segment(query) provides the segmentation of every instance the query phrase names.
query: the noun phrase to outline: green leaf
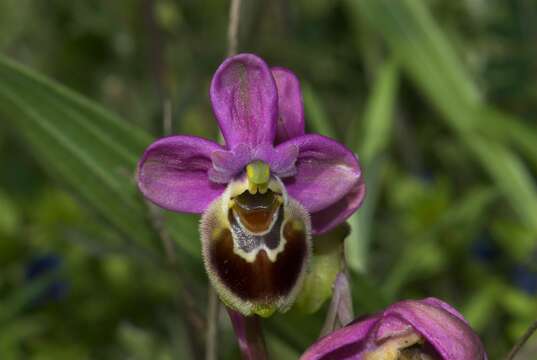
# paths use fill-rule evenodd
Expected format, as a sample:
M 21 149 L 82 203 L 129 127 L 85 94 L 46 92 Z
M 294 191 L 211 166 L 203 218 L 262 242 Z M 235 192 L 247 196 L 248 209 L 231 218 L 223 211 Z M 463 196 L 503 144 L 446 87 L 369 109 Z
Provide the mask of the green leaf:
M 45 274 L 22 286 L 14 291 L 10 293 L 8 297 L 0 302 L 0 324 L 2 324 L 16 318 L 28 306 L 56 280 L 60 271 L 52 271 L 49 273 Z
M 537 190 L 527 170 L 518 157 L 507 145 L 505 141 L 501 142 L 490 136 L 481 136 L 486 132 L 481 129 L 490 126 L 489 119 L 481 117 L 487 108 L 483 101 L 475 83 L 466 71 L 456 52 L 441 29 L 435 22 L 424 2 L 417 0 L 363 0 L 357 1 L 349 0 L 347 3 L 354 16 L 364 20 L 384 38 L 396 57 L 400 60 L 402 66 L 424 95 L 441 114 L 446 122 L 454 131 L 461 141 L 503 192 L 505 197 L 527 226 L 537 230 L 537 220 L 534 215 L 537 210 Z M 498 156 L 497 165 L 493 166 L 494 158 L 492 153 Z M 528 148 L 530 143 L 526 139 L 523 147 Z
M 501 142 L 511 144 L 519 150 L 527 158 L 534 169 L 537 169 L 537 145 L 537 133 L 536 129 L 523 122 L 519 119 L 513 116 L 488 107 L 481 110 L 478 118 L 485 119 L 487 125 L 481 127 L 484 134 Z
M 333 124 L 330 123 L 325 112 L 320 100 L 309 85 L 305 84 L 303 87 L 303 97 L 305 112 L 307 119 L 307 123 L 312 127 L 313 131 L 322 135 L 335 139 L 337 138 L 335 130 Z
M 537 198 L 536 199 L 537 189 L 531 175 L 520 159 L 514 153 L 503 146 L 496 143 L 484 141 L 478 137 L 474 137 L 467 141 L 479 158 L 482 164 L 495 181 L 502 192 L 510 201 L 512 206 L 518 213 L 520 218 L 532 229 L 537 230 Z
M 7 59 L 0 57 L 0 114 L 24 140 L 35 157 L 45 169 L 53 174 L 80 196 L 106 221 L 126 237 L 128 242 L 133 242 L 151 252 L 161 248 L 156 235 L 149 222 L 146 205 L 136 186 L 134 178 L 137 160 L 151 140 L 150 136 L 125 122 L 91 102 L 60 85 L 44 78 L 30 70 Z M 184 233 L 191 233 L 195 226 L 191 220 L 185 222 L 177 215 L 173 222 L 174 233 L 191 255 L 199 259 L 199 246 L 196 239 L 182 237 Z
M 439 220 L 431 225 L 423 234 L 413 239 L 408 239 L 404 248 L 400 256 L 394 264 L 386 279 L 383 282 L 383 289 L 392 299 L 406 282 L 411 281 L 414 275 L 420 275 L 430 273 L 432 268 L 445 260 L 438 245 L 438 239 L 441 231 L 447 229 L 458 228 L 466 222 L 475 222 L 475 218 L 479 218 L 479 215 L 485 213 L 486 209 L 497 199 L 497 191 L 495 188 L 483 187 L 470 190 L 462 196 L 448 209 L 445 212 Z
M 0 187 L 0 236 L 13 236 L 16 232 L 19 226 L 20 222 L 20 217 L 19 210 L 17 206 L 11 198 Z
M 423 2 L 411 0 L 403 0 L 395 2 L 387 0 L 349 0 L 348 3 L 354 15 L 365 20 L 370 26 L 382 35 L 405 69 L 419 86 L 424 95 L 433 99 L 432 103 L 445 113 L 449 113 L 457 122 L 457 126 L 464 128 L 469 127 L 471 123 L 466 124 L 458 115 L 466 113 L 468 107 L 480 104 L 480 94 L 461 64 L 446 38 L 429 13 Z
M 476 295 L 468 299 L 463 309 L 463 313 L 468 321 L 476 331 L 483 331 L 491 320 L 490 314 L 494 313 L 498 304 L 499 299 L 502 297 L 502 291 L 501 286 L 495 281 L 491 280 L 486 282 L 484 287 L 479 290 Z
M 368 165 L 374 159 L 385 150 L 389 143 L 394 120 L 395 106 L 395 102 L 398 85 L 398 72 L 396 63 L 392 60 L 385 63 L 380 67 L 378 74 L 378 78 L 375 82 L 370 96 L 367 102 L 365 112 L 363 119 L 364 124 L 363 141 L 358 151 L 361 161 L 364 165 Z
M 346 243 L 346 256 L 350 267 L 356 271 L 364 271 L 367 267 L 367 257 L 370 240 L 370 230 L 380 188 L 379 183 L 383 167 L 383 162 L 380 158 L 389 143 L 394 120 L 395 105 L 398 83 L 398 74 L 397 67 L 394 61 L 388 61 L 379 68 L 378 75 L 367 103 L 363 119 L 364 127 L 362 144 L 357 150 L 364 172 L 367 189 L 367 199 L 361 209 L 348 220 L 352 229 L 351 233 Z
M 3 116 L 25 139 L 37 159 L 45 168 L 53 172 L 77 191 L 100 212 L 102 216 L 130 237 L 139 241 L 148 243 L 151 236 L 144 218 L 144 208 L 138 197 L 133 178 L 136 161 L 136 152 L 141 153 L 145 145 L 149 144 L 149 139 L 128 130 L 127 126 L 59 85 L 53 84 L 24 68 L 5 59 L 0 59 L 0 110 Z

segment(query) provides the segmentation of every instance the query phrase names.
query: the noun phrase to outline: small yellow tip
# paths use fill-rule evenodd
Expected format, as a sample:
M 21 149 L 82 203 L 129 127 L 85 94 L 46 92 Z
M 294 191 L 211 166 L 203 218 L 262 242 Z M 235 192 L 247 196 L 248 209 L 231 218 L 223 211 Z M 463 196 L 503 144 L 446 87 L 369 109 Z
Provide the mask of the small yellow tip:
M 299 231 L 303 231 L 305 230 L 304 223 L 301 221 L 292 220 L 290 223 L 292 227 L 293 230 L 299 232 Z
M 251 182 L 249 182 L 248 185 L 248 190 L 252 195 L 256 194 L 258 190 L 258 186 L 255 184 Z
M 267 305 L 263 306 L 258 306 L 252 310 L 257 315 L 264 318 L 267 318 L 273 315 L 276 310 L 276 307 Z
M 270 178 L 270 169 L 269 165 L 261 161 L 256 160 L 246 166 L 246 170 L 248 181 L 248 189 L 251 194 L 255 194 L 259 190 L 260 193 L 264 193 L 267 191 Z
M 264 185 L 259 185 L 258 188 L 259 193 L 264 194 L 267 192 L 268 188 L 268 184 L 262 184 Z

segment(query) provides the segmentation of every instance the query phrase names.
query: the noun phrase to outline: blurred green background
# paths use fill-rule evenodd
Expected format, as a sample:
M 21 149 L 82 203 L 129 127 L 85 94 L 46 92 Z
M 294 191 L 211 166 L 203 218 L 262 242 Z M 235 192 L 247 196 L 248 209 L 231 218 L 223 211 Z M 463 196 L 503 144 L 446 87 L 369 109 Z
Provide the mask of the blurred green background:
M 216 138 L 217 130 L 208 99 L 208 86 L 213 73 L 225 56 L 229 1 L 211 0 L 65 1 L 0 0 L 0 341 L 1 359 L 203 359 L 208 283 L 201 264 L 196 217 L 161 213 L 145 204 L 134 185 L 134 167 L 145 146 L 164 133 L 163 116 L 171 109 L 172 132 Z M 398 299 L 437 296 L 459 308 L 482 338 L 492 360 L 503 357 L 537 314 L 537 3 L 532 0 L 298 0 L 243 0 L 239 36 L 239 51 L 257 53 L 271 64 L 290 68 L 301 78 L 308 130 L 340 139 L 360 155 L 369 191 L 364 207 L 350 221 L 353 231 L 347 243 L 356 314 L 371 313 Z M 310 317 L 291 312 L 264 322 L 270 351 L 275 359 L 294 359 L 318 336 L 325 310 Z M 220 315 L 219 354 L 223 360 L 240 356 L 225 312 Z M 535 359 L 537 339 L 533 339 L 519 359 Z M 161 238 L 170 237 L 174 247 L 166 253 Z

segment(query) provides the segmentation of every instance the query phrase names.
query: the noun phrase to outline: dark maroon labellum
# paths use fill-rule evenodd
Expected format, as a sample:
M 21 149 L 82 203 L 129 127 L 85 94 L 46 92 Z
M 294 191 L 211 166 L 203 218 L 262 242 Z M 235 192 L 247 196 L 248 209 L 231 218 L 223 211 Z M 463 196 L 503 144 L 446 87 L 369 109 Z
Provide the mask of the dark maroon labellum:
M 235 196 L 225 197 L 213 203 L 202 219 L 202 229 L 205 261 L 210 277 L 224 302 L 229 306 L 247 315 L 254 313 L 266 315 L 278 309 L 285 310 L 294 299 L 301 283 L 310 254 L 309 237 L 309 217 L 303 208 L 292 199 L 286 199 L 283 194 L 269 189 L 263 193 L 257 192 L 253 194 L 246 190 Z

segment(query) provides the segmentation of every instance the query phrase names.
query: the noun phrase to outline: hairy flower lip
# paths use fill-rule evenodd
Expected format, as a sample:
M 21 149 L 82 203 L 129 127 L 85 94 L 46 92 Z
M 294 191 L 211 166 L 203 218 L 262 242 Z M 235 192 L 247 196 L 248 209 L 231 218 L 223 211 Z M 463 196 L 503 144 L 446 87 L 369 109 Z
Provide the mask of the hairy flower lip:
M 284 191 L 278 195 L 283 200 L 278 204 L 277 215 L 266 232 L 261 233 L 253 232 L 233 221 L 237 219 L 233 211 L 236 201 L 232 199 L 233 195 L 242 194 L 246 189 L 246 182 L 232 182 L 221 197 L 217 198 L 203 214 L 200 224 L 203 258 L 210 280 L 223 302 L 229 307 L 247 316 L 254 314 L 268 316 L 277 310 L 284 312 L 291 306 L 301 287 L 311 256 L 311 226 L 308 214 L 298 202 L 287 197 L 283 184 L 274 178 L 269 185 L 270 191 Z M 293 224 L 298 224 L 299 228 L 295 229 Z
M 460 313 L 448 304 L 436 298 L 428 298 L 421 300 L 408 300 L 393 304 L 382 312 L 353 323 L 326 336 L 315 343 L 302 355 L 301 360 L 342 359 L 349 359 L 364 360 L 367 353 L 378 349 L 382 343 L 391 338 L 395 338 L 409 332 L 409 328 L 421 336 L 438 354 L 441 360 L 486 360 L 487 357 L 480 339 L 472 330 Z
M 365 195 L 365 185 L 358 160 L 351 150 L 335 141 L 320 135 L 304 134 L 304 112 L 299 81 L 291 71 L 279 67 L 271 68 L 258 56 L 251 54 L 239 54 L 224 61 L 217 70 L 211 83 L 210 97 L 214 113 L 226 143 L 222 146 L 212 141 L 192 136 L 172 136 L 158 140 L 147 148 L 138 166 L 138 185 L 145 197 L 163 208 L 179 212 L 203 213 L 211 202 L 223 193 L 226 185 L 243 175 L 247 165 L 254 161 L 262 161 L 269 165 L 271 174 L 283 180 L 289 196 L 296 200 L 311 214 L 313 233 L 320 234 L 328 231 L 344 221 L 360 206 Z

